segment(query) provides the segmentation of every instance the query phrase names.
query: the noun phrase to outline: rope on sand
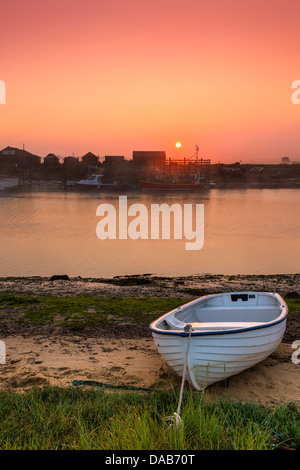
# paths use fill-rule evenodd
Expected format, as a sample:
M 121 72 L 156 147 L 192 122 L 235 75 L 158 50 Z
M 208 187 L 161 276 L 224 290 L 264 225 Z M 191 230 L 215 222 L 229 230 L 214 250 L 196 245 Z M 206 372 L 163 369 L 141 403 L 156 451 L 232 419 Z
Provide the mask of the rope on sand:
M 73 380 L 72 384 L 75 386 L 82 385 L 87 385 L 94 386 L 102 388 L 124 389 L 129 390 L 140 391 L 144 391 L 150 393 L 154 391 L 155 390 L 143 387 L 139 387 L 127 385 L 117 385 L 100 382 L 93 380 Z
M 182 404 L 183 392 L 185 380 L 187 365 L 191 336 L 193 330 L 192 325 L 186 324 L 184 328 L 185 332 L 189 333 L 186 352 L 184 365 L 180 393 L 177 411 L 173 415 L 166 418 L 165 421 L 170 421 L 170 425 L 167 427 L 171 428 L 174 426 L 180 431 L 182 424 L 182 420 L 180 416 L 181 404 Z M 127 385 L 119 385 L 109 384 L 92 380 L 73 380 L 73 386 L 82 385 L 88 385 L 100 387 L 105 388 L 122 389 L 138 391 L 144 391 L 148 393 L 154 392 L 154 390 L 152 389 Z

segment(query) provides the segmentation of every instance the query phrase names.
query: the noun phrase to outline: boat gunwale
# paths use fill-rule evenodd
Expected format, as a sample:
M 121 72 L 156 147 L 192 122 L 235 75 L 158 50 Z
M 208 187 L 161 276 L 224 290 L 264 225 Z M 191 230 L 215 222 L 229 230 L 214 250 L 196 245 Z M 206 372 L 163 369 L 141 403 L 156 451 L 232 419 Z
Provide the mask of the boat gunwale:
M 195 337 L 196 336 L 203 336 L 212 335 L 216 336 L 230 334 L 236 334 L 259 329 L 268 328 L 272 327 L 285 321 L 288 315 L 288 306 L 279 294 L 275 293 L 265 292 L 251 292 L 251 294 L 267 294 L 271 296 L 276 298 L 280 305 L 283 309 L 280 315 L 274 320 L 270 322 L 266 322 L 262 324 L 251 326 L 243 328 L 229 328 L 225 330 L 201 331 L 191 331 L 191 332 L 180 330 L 165 330 L 153 327 L 153 325 L 161 321 L 167 316 L 178 310 L 180 310 L 195 303 L 210 297 L 215 297 L 224 295 L 241 294 L 250 292 L 229 292 L 231 293 L 210 294 L 196 299 L 191 301 L 168 312 L 152 322 L 149 327 L 152 332 L 163 335 L 173 335 L 185 337 L 190 335 Z M 186 325 L 190 324 L 188 321 Z

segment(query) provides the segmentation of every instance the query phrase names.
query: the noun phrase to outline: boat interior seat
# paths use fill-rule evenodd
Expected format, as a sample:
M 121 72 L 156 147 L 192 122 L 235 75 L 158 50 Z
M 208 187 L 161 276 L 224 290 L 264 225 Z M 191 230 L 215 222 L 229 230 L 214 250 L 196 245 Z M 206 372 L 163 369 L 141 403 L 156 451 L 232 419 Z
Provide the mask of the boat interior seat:
M 281 312 L 280 308 L 273 306 L 263 306 L 255 307 L 246 307 L 242 308 L 234 307 L 222 307 L 221 309 L 218 307 L 214 307 L 196 308 L 194 315 L 195 321 L 201 322 L 214 322 L 214 323 L 222 321 L 223 322 L 240 322 L 244 320 L 247 322 L 267 322 L 271 321 L 275 319 L 279 316 Z
M 168 316 L 164 319 L 169 326 L 173 329 L 182 329 L 185 327 L 186 323 L 179 320 L 173 315 L 169 316 L 168 318 Z
M 215 330 L 240 329 L 256 327 L 261 326 L 265 324 L 265 322 L 216 322 L 212 323 L 208 322 L 192 322 L 191 325 L 194 331 L 201 330 L 201 331 L 206 330 Z
M 261 326 L 265 324 L 265 322 L 235 322 L 231 321 L 221 322 L 183 322 L 177 319 L 173 316 L 165 318 L 166 323 L 173 329 L 177 329 L 180 330 L 184 329 L 185 325 L 188 323 L 191 325 L 194 331 L 213 330 L 220 330 L 248 328 L 254 327 Z

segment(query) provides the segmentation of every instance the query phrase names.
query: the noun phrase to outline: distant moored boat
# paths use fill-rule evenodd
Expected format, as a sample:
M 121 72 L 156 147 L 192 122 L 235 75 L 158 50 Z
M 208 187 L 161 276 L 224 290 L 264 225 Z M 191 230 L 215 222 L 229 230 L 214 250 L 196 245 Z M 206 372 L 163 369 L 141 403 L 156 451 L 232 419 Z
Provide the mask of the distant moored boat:
M 17 178 L 10 178 L 3 175 L 0 175 L 0 190 L 3 190 L 16 187 L 19 186 L 19 179 Z
M 103 180 L 103 175 L 101 174 L 92 174 L 86 179 L 75 182 L 75 186 L 77 189 L 94 190 L 108 189 L 113 188 L 118 188 L 117 183 L 103 183 L 102 178 Z

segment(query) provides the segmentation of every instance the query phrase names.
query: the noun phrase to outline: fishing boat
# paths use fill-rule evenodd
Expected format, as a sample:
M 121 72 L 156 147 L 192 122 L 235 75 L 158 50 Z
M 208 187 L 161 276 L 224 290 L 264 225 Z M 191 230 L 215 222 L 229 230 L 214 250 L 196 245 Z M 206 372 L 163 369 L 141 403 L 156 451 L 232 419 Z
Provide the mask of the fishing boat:
M 205 188 L 205 183 L 204 178 L 199 175 L 195 175 L 194 180 L 190 182 L 172 181 L 151 181 L 140 180 L 139 183 L 143 190 L 157 190 L 159 191 L 164 190 L 168 190 L 174 191 L 178 190 L 180 191 L 184 190 L 189 191 L 195 191 L 200 190 Z
M 146 181 L 142 181 L 141 179 L 140 184 L 140 185 L 143 190 L 155 190 L 162 191 L 160 190 L 166 191 L 164 190 L 172 191 L 176 190 L 183 191 L 181 190 L 191 191 L 195 191 L 199 190 L 204 189 L 205 185 L 204 183 L 200 184 L 190 183 L 166 182 Z
M 207 295 L 188 303 L 165 314 L 150 324 L 150 329 L 159 352 L 168 365 L 181 377 L 185 368 L 188 381 L 199 391 L 205 387 L 239 373 L 263 360 L 276 350 L 282 339 L 285 331 L 288 312 L 288 307 L 280 295 L 276 293 L 254 292 L 235 292 L 221 294 Z

